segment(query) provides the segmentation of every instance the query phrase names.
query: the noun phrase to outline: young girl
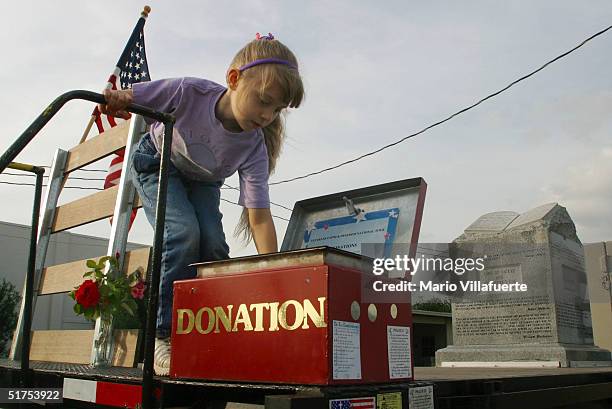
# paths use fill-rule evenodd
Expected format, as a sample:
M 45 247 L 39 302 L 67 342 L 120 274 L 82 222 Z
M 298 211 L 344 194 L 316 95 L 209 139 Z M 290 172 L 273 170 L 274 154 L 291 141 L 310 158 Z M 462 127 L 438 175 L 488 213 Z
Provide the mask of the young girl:
M 268 179 L 275 167 L 284 135 L 281 113 L 288 107 L 299 107 L 303 97 L 303 86 L 294 54 L 270 34 L 261 38 L 258 33 L 257 39 L 250 42 L 236 54 L 226 74 L 227 88 L 208 80 L 196 78 L 179 78 L 133 84 L 132 90 L 105 91 L 107 105 L 100 107 L 101 112 L 120 117 L 126 117 L 125 107 L 132 103 L 175 114 L 176 120 L 173 136 L 169 174 L 161 274 L 154 368 L 158 375 L 168 375 L 170 362 L 170 337 L 172 313 L 173 281 L 194 278 L 197 274 L 191 263 L 228 258 L 229 251 L 221 223 L 222 215 L 219 210 L 220 192 L 224 179 L 238 171 L 240 182 L 239 202 L 244 208 L 236 233 L 243 233 L 247 240 L 253 238 L 259 254 L 277 252 L 277 238 L 270 210 Z M 149 222 L 154 225 L 163 123 L 151 122 L 150 131 L 140 141 L 133 155 L 131 166 L 132 178 Z

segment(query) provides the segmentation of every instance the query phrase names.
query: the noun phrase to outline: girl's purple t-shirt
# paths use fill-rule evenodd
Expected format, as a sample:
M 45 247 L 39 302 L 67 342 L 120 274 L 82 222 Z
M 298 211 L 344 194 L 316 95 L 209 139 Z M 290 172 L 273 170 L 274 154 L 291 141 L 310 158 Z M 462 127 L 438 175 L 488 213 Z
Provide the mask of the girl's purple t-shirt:
M 173 134 L 171 158 L 173 164 L 182 174 L 191 179 L 205 181 L 221 181 L 238 171 L 240 183 L 240 195 L 238 203 L 248 208 L 270 208 L 268 181 L 268 158 L 262 130 L 234 133 L 226 130 L 215 116 L 215 105 L 227 88 L 206 79 L 186 77 L 137 83 L 133 84 L 133 102 L 160 111 L 174 114 L 176 118 Z M 150 131 L 154 143 L 159 151 L 164 128 L 163 124 L 145 118 L 151 126 Z

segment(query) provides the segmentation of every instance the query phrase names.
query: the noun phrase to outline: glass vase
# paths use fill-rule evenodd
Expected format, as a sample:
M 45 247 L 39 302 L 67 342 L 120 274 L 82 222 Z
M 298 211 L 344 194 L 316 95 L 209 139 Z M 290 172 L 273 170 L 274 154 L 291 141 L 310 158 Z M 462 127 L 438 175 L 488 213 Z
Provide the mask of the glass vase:
M 111 314 L 107 313 L 102 313 L 99 318 L 96 326 L 98 329 L 97 335 L 94 342 L 94 346 L 93 361 L 92 365 L 97 368 L 109 367 L 112 366 L 113 350 L 113 318 Z

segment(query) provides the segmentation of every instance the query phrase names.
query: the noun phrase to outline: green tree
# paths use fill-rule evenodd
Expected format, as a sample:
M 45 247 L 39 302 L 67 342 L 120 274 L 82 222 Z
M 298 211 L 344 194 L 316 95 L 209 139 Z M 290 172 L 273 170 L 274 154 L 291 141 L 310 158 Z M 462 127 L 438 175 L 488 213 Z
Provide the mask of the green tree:
M 12 335 L 17 323 L 18 314 L 17 307 L 21 298 L 14 285 L 10 282 L 3 278 L 0 282 L 0 357 L 6 357 L 12 339 Z

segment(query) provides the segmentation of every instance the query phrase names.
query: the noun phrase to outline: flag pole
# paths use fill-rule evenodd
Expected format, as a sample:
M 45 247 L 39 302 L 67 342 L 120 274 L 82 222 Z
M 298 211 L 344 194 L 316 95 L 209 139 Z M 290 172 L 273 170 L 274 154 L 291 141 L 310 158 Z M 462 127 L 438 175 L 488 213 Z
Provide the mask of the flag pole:
M 90 119 L 81 138 L 79 142 L 79 144 L 82 144 L 86 139 L 94 123 L 95 123 L 96 115 L 91 115 Z
M 83 143 L 87 138 L 96 119 L 96 115 L 92 114 L 88 123 L 83 133 L 79 142 L 79 145 Z M 141 16 L 146 19 L 148 16 L 151 10 L 151 9 L 147 4 L 147 7 L 146 5 L 141 13 Z

